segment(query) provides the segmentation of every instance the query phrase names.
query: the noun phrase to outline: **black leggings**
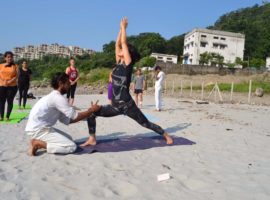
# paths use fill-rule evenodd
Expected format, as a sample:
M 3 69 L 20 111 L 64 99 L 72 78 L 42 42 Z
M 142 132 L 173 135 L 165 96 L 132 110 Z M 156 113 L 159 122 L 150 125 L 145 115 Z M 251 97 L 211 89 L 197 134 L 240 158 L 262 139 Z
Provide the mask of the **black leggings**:
M 90 136 L 91 135 L 96 133 L 96 117 L 98 116 L 107 117 L 111 117 L 123 114 L 128 116 L 137 122 L 142 126 L 146 128 L 150 129 L 154 131 L 160 135 L 163 135 L 165 132 L 161 127 L 149 121 L 137 106 L 133 100 L 128 101 L 130 102 L 124 102 L 119 104 L 117 103 L 113 103 L 113 105 L 110 105 L 102 106 L 100 110 L 91 115 L 87 120 L 89 132 Z
M 23 107 L 25 107 L 27 99 L 27 95 L 29 87 L 29 84 L 25 84 L 21 83 L 20 85 L 19 83 L 19 106 L 21 106 L 21 102 L 23 98 Z
M 67 98 L 72 97 L 70 98 L 74 99 L 76 89 L 77 83 L 75 83 L 75 84 L 70 86 L 70 88 L 67 93 Z
M 5 106 L 6 100 L 8 105 L 7 108 L 6 118 L 9 118 L 10 116 L 10 114 L 13 108 L 13 101 L 15 96 L 17 92 L 17 86 L 10 86 L 6 87 L 0 86 L 0 116 L 3 120 L 4 116 Z

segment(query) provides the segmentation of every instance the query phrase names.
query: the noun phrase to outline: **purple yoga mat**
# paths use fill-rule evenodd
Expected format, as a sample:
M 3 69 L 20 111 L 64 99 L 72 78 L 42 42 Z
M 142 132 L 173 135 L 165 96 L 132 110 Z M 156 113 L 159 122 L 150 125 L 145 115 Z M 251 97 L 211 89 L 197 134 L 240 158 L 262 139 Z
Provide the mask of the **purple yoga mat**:
M 96 141 L 98 142 L 96 146 L 78 147 L 75 153 L 76 154 L 83 154 L 99 152 L 101 153 L 114 152 L 130 151 L 137 150 L 143 150 L 153 148 L 162 147 L 166 147 L 184 145 L 192 145 L 197 143 L 181 137 L 173 137 L 174 141 L 174 145 L 167 145 L 164 139 L 160 136 L 147 137 L 137 136 L 133 136 L 131 137 L 124 137 L 112 139 L 106 139 Z

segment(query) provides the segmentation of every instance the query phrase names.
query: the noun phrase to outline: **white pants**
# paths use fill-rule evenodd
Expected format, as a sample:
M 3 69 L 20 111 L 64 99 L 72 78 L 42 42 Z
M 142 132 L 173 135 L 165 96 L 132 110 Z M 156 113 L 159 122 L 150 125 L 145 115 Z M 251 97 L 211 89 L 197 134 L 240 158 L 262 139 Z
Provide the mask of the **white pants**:
M 162 89 L 160 86 L 159 88 L 155 88 L 155 101 L 156 109 L 159 110 L 161 109 L 162 101 Z
M 32 139 L 35 139 L 43 141 L 47 143 L 47 153 L 51 153 L 66 154 L 72 153 L 76 150 L 77 146 L 73 141 L 69 139 L 65 136 L 58 132 L 57 131 L 56 129 L 52 128 L 44 128 L 40 130 L 35 132 L 28 132 L 28 135 L 30 135 Z

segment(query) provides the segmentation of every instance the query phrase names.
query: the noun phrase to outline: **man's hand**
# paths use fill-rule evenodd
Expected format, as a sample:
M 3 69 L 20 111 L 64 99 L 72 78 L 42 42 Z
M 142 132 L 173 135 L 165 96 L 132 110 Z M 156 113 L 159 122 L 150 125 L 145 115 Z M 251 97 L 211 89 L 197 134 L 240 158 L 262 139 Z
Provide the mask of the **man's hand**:
M 89 110 L 90 111 L 93 113 L 99 111 L 101 107 L 102 106 L 98 105 L 99 100 L 98 99 L 94 105 L 92 101 L 91 104 L 91 106 Z

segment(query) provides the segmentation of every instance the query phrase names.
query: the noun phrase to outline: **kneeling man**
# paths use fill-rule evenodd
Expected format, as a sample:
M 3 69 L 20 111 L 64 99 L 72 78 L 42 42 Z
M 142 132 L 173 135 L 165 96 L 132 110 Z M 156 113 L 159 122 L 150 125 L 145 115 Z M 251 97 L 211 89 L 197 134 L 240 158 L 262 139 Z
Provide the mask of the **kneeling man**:
M 88 117 L 93 113 L 98 111 L 101 107 L 95 103 L 96 104 L 91 103 L 91 107 L 87 110 L 83 112 L 76 112 L 74 108 L 69 104 L 67 99 L 62 95 L 66 94 L 70 87 L 69 77 L 64 73 L 57 73 L 52 77 L 51 84 L 54 90 L 49 94 L 40 99 L 34 106 L 31 111 L 29 117 L 25 130 L 27 134 L 31 137 L 29 152 L 30 156 L 35 156 L 38 149 L 46 149 L 48 153 L 53 153 L 66 154 L 73 153 L 77 147 L 75 143 L 71 140 L 57 131 L 57 130 L 52 127 L 54 126 L 58 120 L 66 125 L 77 122 Z

